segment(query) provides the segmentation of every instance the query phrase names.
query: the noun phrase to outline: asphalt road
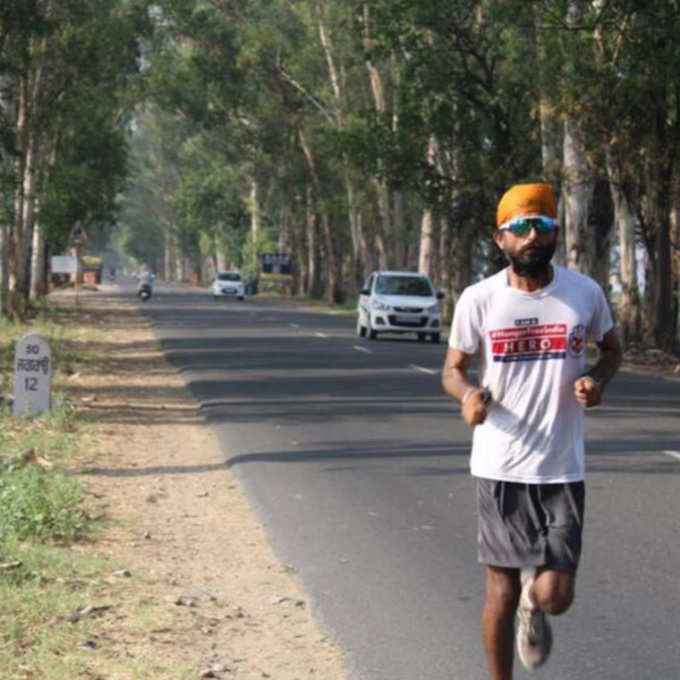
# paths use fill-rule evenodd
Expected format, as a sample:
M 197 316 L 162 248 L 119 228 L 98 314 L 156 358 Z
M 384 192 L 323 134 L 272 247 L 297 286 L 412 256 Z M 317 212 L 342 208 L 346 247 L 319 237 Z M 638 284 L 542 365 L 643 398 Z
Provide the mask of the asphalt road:
M 481 569 L 476 563 L 474 496 L 468 469 L 469 431 L 460 421 L 457 407 L 441 394 L 439 372 L 446 347 L 395 336 L 371 341 L 355 337 L 354 318 L 260 297 L 214 302 L 208 291 L 158 285 L 152 300 L 144 305 L 170 361 L 179 368 L 222 442 L 226 461 L 242 481 L 281 559 L 297 569 L 324 626 L 347 652 L 351 680 L 487 680 L 478 628 L 483 586 Z M 680 539 L 680 381 L 621 372 L 607 390 L 606 404 L 587 413 L 588 478 L 584 548 L 575 603 L 567 614 L 553 619 L 555 647 L 547 667 L 529 675 L 517 663 L 516 680 L 674 680 L 680 677 Z

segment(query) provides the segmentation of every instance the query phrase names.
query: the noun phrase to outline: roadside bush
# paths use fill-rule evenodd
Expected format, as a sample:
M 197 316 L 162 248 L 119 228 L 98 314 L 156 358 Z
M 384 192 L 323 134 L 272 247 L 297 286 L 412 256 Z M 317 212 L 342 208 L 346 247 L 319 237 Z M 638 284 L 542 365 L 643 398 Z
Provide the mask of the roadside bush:
M 47 470 L 37 464 L 20 461 L 5 463 L 0 470 L 0 542 L 33 538 L 43 541 L 52 540 L 63 542 L 71 542 L 85 535 L 87 528 L 87 519 L 82 507 L 84 492 L 78 483 L 58 472 Z

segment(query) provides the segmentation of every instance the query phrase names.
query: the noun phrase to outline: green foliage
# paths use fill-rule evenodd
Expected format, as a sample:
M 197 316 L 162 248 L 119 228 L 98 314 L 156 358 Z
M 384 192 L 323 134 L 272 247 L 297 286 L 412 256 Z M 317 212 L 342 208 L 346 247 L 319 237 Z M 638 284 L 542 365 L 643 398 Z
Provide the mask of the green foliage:
M 53 407 L 38 418 L 12 418 L 8 407 L 0 408 L 0 450 L 3 456 L 0 460 L 0 552 L 6 554 L 13 542 L 29 539 L 71 542 L 87 534 L 88 524 L 83 508 L 84 495 L 81 487 L 75 479 L 68 477 L 52 468 L 48 469 L 31 460 L 36 456 L 55 464 L 74 453 L 78 446 L 78 433 L 72 409 L 66 406 L 62 397 L 55 393 Z M 0 328 L 4 342 L 0 343 L 0 368 L 3 376 L 11 376 L 11 364 L 15 342 L 27 329 L 5 321 Z M 50 338 L 55 365 L 82 360 L 84 355 L 62 349 L 63 337 L 57 325 L 43 324 L 32 329 Z M 11 386 L 6 384 L 1 386 L 6 389 Z M 58 336 L 62 341 L 54 341 Z
M 259 257 L 260 253 L 273 252 L 277 251 L 277 240 L 275 231 L 271 228 L 263 227 L 260 231 L 256 239 L 253 239 L 252 233 L 248 233 L 242 248 L 242 259 L 241 272 L 246 279 L 257 275 L 259 271 Z
M 155 31 L 145 54 L 153 105 L 134 135 L 162 141 L 163 152 L 143 179 L 155 199 L 137 202 L 138 217 L 125 219 L 137 251 L 158 248 L 169 239 L 194 258 L 225 247 L 231 259 L 249 268 L 260 246 L 249 242 L 250 188 L 257 181 L 262 220 L 275 239 L 294 249 L 302 266 L 313 247 L 324 276 L 353 257 L 358 235 L 350 233 L 350 195 L 367 244 L 375 243 L 384 225 L 388 259 L 412 266 L 423 207 L 434 207 L 438 221 L 446 219 L 453 233 L 473 226 L 476 250 L 490 256 L 483 245 L 498 196 L 513 182 L 544 177 L 540 112 L 548 109 L 555 123 L 554 148 L 559 150 L 562 114 L 577 118 L 586 135 L 592 171 L 598 180 L 605 178 L 604 146 L 615 138 L 622 149 L 639 149 L 622 157 L 627 193 L 639 212 L 653 203 L 649 178 L 674 171 L 678 134 L 679 16 L 674 4 L 656 0 L 645 4 L 623 0 L 601 3 L 554 0 L 371 0 L 367 2 L 254 0 L 247 2 L 208 2 L 204 0 L 162 0 L 154 5 Z M 327 234 L 310 245 L 307 219 L 316 212 L 331 226 L 335 263 L 326 258 Z M 384 189 L 398 193 L 402 224 L 378 202 Z M 644 232 L 651 262 L 657 260 L 652 227 Z M 429 140 L 436 140 L 436 153 L 428 158 Z M 382 100 L 378 106 L 374 89 L 379 81 Z M 583 11 L 577 18 L 567 13 L 574 7 Z M 163 134 L 167 124 L 176 134 Z M 474 260 L 477 275 L 483 266 Z
M 0 534 L 4 539 L 10 537 L 20 540 L 31 538 L 43 540 L 50 539 L 69 542 L 82 537 L 87 527 L 87 521 L 81 507 L 84 497 L 82 489 L 74 480 L 52 471 L 43 469 L 40 465 L 25 463 L 19 461 L 3 465 L 0 477 Z
M 0 115 L 0 220 L 11 224 L 17 203 L 13 194 L 21 185 L 22 178 L 15 165 L 21 157 L 28 158 L 28 149 L 33 149 L 36 213 L 44 230 L 48 252 L 63 252 L 71 229 L 78 220 L 85 226 L 91 247 L 104 246 L 116 215 L 116 198 L 128 173 L 127 128 L 135 100 L 140 96 L 142 79 L 140 41 L 149 34 L 148 0 L 77 0 L 64 3 L 25 2 L 4 4 L 0 8 L 0 74 L 3 84 L 3 104 Z M 26 113 L 17 115 L 17 103 L 23 101 L 22 92 L 27 94 Z M 30 244 L 19 243 L 18 247 L 30 252 Z M 26 224 L 25 231 L 30 236 L 32 225 Z
M 77 219 L 88 225 L 89 240 L 95 240 L 97 231 L 115 224 L 118 209 L 116 198 L 122 188 L 127 171 L 127 143 L 125 131 L 118 129 L 112 129 L 107 124 L 108 115 L 99 118 L 96 111 L 88 110 L 78 124 L 64 131 L 64 153 L 60 155 L 49 176 L 43 210 L 47 237 L 56 252 L 65 250 L 70 229 Z M 72 122 L 78 121 L 78 117 L 74 116 Z

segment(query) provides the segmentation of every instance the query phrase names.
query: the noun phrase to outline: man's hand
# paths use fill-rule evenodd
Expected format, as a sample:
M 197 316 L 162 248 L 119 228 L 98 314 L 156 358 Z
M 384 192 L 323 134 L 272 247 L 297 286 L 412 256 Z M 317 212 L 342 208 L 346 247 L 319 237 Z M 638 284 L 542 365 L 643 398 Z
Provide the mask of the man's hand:
M 600 386 L 594 378 L 586 375 L 578 378 L 574 383 L 574 395 L 577 402 L 585 408 L 593 407 L 601 403 L 602 398 L 602 394 Z
M 464 422 L 470 426 L 481 424 L 485 421 L 487 414 L 487 406 L 490 396 L 487 390 L 480 388 L 476 388 L 465 397 L 461 407 L 461 414 Z
M 461 416 L 466 424 L 473 426 L 484 423 L 487 413 L 487 406 L 491 399 L 491 394 L 488 389 L 475 387 L 470 384 L 466 376 L 467 368 L 472 356 L 453 348 L 448 348 L 442 372 L 442 384 L 446 393 L 461 404 Z

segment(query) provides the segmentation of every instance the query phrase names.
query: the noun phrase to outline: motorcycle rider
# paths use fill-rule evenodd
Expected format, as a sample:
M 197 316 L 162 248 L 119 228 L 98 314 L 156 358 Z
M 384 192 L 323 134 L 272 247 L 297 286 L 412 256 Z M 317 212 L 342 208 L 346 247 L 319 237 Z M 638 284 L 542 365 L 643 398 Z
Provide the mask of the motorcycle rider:
M 138 287 L 137 294 L 139 295 L 143 289 L 148 290 L 149 296 L 151 295 L 153 283 L 155 276 L 149 269 L 147 265 L 142 265 L 141 269 L 137 276 L 138 282 Z

